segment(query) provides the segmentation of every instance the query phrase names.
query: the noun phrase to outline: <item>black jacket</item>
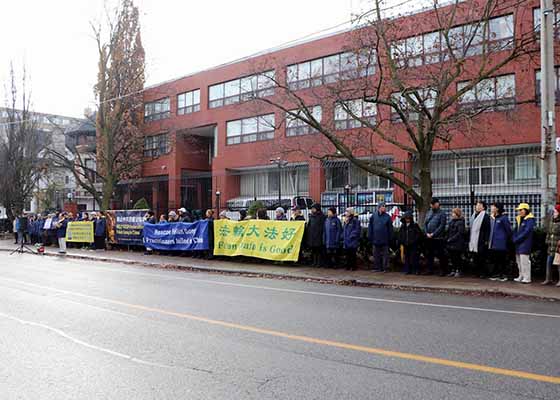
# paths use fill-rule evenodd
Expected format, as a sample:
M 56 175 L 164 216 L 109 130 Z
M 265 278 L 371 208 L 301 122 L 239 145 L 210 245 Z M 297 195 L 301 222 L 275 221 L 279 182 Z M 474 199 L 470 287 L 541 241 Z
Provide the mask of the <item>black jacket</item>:
M 408 247 L 418 247 L 422 239 L 423 234 L 419 226 L 416 222 L 413 222 L 408 225 L 403 221 L 398 236 L 399 244 Z
M 320 211 L 315 214 L 311 213 L 309 214 L 308 219 L 306 233 L 306 242 L 308 247 L 319 247 L 323 245 L 323 238 L 324 228 L 326 216 Z
M 465 251 L 465 222 L 464 218 L 452 218 L 449 223 L 448 228 L 447 249 L 455 251 Z

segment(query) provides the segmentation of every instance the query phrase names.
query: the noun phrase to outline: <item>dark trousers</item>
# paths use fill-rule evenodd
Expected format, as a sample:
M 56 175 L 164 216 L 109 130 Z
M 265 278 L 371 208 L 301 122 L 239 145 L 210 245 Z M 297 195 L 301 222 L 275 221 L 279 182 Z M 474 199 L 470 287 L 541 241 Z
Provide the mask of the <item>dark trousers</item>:
M 419 252 L 418 247 L 414 246 L 404 246 L 404 272 L 408 274 L 419 274 Z
M 324 257 L 323 254 L 323 247 L 321 246 L 313 246 L 312 248 L 311 246 L 312 258 L 312 266 L 317 267 L 318 267 L 322 266 Z
M 453 270 L 459 272 L 463 272 L 463 261 L 462 256 L 463 252 L 460 250 L 453 249 L 449 249 L 448 252 L 450 261 L 452 265 Z
M 492 271 L 491 275 L 498 277 L 507 277 L 509 273 L 508 268 L 508 262 L 507 251 L 495 250 L 490 250 L 488 255 L 492 265 Z
M 357 268 L 357 248 L 347 248 L 345 249 L 346 261 L 346 268 L 350 270 L 356 270 Z
M 479 275 L 481 277 L 487 277 L 489 274 L 489 269 L 487 263 L 488 259 L 486 251 L 481 251 L 483 252 L 479 252 L 473 253 L 474 270 L 475 274 Z
M 19 233 L 15 232 L 14 233 L 15 244 L 16 244 L 20 243 L 18 241 L 18 234 Z
M 97 250 L 105 249 L 105 237 L 103 236 L 94 236 L 94 248 Z
M 388 269 L 389 257 L 389 245 L 373 245 L 374 268 L 376 270 L 385 271 Z
M 428 273 L 434 273 L 434 262 L 435 258 L 438 258 L 440 267 L 440 274 L 444 274 L 447 273 L 447 257 L 446 259 L 444 240 L 440 239 L 433 239 L 427 238 L 425 241 L 425 254 L 427 261 L 426 267 Z
M 327 248 L 326 251 L 326 263 L 329 269 L 330 268 L 337 268 L 338 264 L 338 249 L 336 248 Z

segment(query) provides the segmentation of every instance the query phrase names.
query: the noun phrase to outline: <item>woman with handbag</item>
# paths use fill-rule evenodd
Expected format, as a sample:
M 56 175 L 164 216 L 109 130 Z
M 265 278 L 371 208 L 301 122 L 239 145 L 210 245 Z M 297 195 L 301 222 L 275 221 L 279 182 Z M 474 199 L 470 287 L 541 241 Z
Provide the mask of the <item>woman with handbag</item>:
M 557 204 L 554 209 L 552 219 L 549 225 L 546 240 L 547 240 L 548 254 L 546 268 L 546 277 L 544 282 L 541 283 L 544 285 L 551 284 L 553 281 L 553 266 L 559 267 L 560 261 L 560 255 L 558 250 L 560 249 L 560 204 Z M 557 285 L 560 286 L 560 279 Z

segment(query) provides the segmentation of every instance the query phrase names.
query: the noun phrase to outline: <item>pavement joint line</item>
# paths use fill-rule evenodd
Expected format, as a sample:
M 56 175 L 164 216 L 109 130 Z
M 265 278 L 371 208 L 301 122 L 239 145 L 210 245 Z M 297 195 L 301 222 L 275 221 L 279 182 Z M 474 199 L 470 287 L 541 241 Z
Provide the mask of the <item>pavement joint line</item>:
M 388 357 L 413 361 L 479 372 L 560 385 L 560 377 L 539 374 L 517 370 L 506 369 L 471 363 L 396 351 L 317 338 L 299 335 L 247 325 L 212 319 L 191 314 L 178 312 L 111 299 L 40 285 L 8 278 L 0 278 L 6 280 L 30 286 L 90 299 L 148 312 L 176 317 L 222 327 L 269 336 L 282 338 L 316 345 L 320 345 Z
M 544 318 L 551 318 L 560 319 L 560 314 L 549 314 L 507 310 L 493 309 L 477 307 L 451 305 L 443 304 L 387 299 L 371 297 L 346 295 L 322 292 L 282 288 L 277 288 L 266 286 L 222 282 L 205 279 L 190 278 L 178 276 L 170 277 L 156 273 L 150 273 L 134 271 L 127 271 L 102 267 L 97 267 L 98 269 L 108 271 L 134 275 L 157 277 L 168 279 L 174 279 L 225 286 L 239 287 L 262 290 L 310 295 L 328 297 L 367 301 L 383 303 L 398 304 L 418 306 L 438 308 L 444 308 L 458 310 L 483 312 Z

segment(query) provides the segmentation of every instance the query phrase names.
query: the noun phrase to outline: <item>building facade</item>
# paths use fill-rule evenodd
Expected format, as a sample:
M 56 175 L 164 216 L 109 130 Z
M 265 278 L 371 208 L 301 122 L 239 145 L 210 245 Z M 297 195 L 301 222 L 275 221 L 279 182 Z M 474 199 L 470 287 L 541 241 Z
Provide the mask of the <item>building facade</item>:
M 43 211 L 46 209 L 62 209 L 65 202 L 72 197 L 75 190 L 75 184 L 72 172 L 48 162 L 46 168 L 38 181 L 32 197 L 26 206 L 25 211 L 34 213 Z M 72 127 L 80 124 L 82 120 L 78 118 L 46 113 L 32 112 L 35 128 L 40 132 L 40 137 L 44 137 L 48 143 L 48 147 L 59 154 L 65 154 L 69 157 L 72 157 L 67 147 L 67 140 L 65 132 Z M 8 109 L 0 108 L 0 125 L 8 119 Z
M 348 201 L 358 205 L 370 205 L 380 201 L 404 203 L 410 200 L 387 179 L 367 174 L 343 160 L 320 160 L 305 153 L 307 147 L 327 142 L 324 137 L 288 114 L 255 98 L 277 100 L 280 85 L 306 96 L 307 91 L 354 79 L 368 79 L 379 73 L 374 58 L 367 54 L 352 55 L 348 50 L 354 31 L 345 31 L 262 54 L 152 86 L 144 92 L 145 162 L 135 197 L 146 197 L 151 205 L 160 212 L 181 207 L 200 209 L 218 206 L 233 208 L 245 204 L 248 199 L 275 199 L 280 191 L 283 198 L 307 198 L 329 204 L 341 204 Z M 476 117 L 485 131 L 478 138 L 456 135 L 451 143 L 437 143 L 432 161 L 434 192 L 444 203 L 468 206 L 474 197 L 505 202 L 510 206 L 522 200 L 540 205 L 540 77 L 538 56 L 522 56 L 500 69 L 495 75 L 480 84 L 490 90 L 472 90 L 460 100 L 467 107 L 470 101 L 488 102 L 497 105 Z M 442 38 L 429 23 L 435 19 L 429 10 L 399 18 L 405 28 L 398 44 L 410 55 L 399 68 L 419 68 L 441 61 L 441 56 L 429 48 Z M 493 42 L 515 39 L 539 26 L 539 1 L 533 1 L 532 8 L 521 10 L 500 9 L 489 23 Z M 342 108 L 331 104 L 309 104 L 315 119 L 330 120 L 340 136 L 360 129 Z M 377 157 L 387 162 L 401 163 L 404 169 L 415 171 L 417 161 L 409 154 L 380 140 L 376 145 Z M 379 118 L 381 111 L 354 99 L 351 108 L 363 118 Z M 389 115 L 396 131 L 403 130 L 397 116 Z M 455 29 L 466 29 L 466 21 Z M 345 191 L 348 186 L 351 190 L 350 199 Z M 289 143 L 291 151 L 282 151 Z M 282 158 L 281 167 L 274 161 Z M 481 56 L 474 51 L 472 58 Z

